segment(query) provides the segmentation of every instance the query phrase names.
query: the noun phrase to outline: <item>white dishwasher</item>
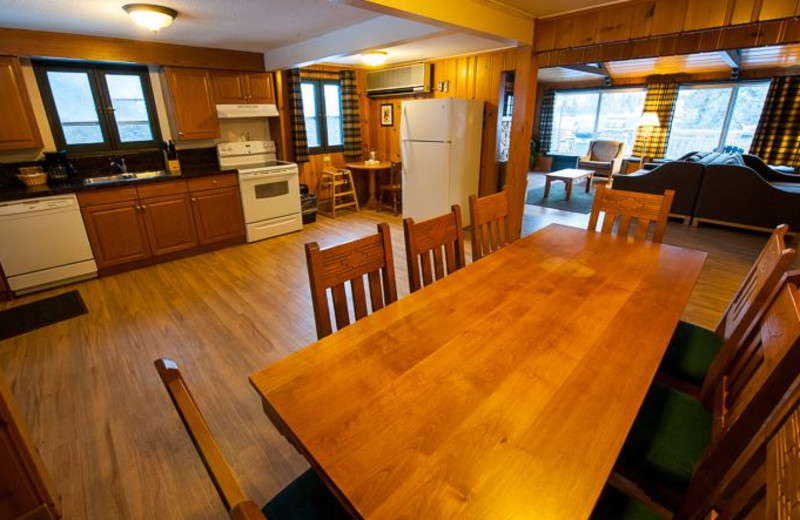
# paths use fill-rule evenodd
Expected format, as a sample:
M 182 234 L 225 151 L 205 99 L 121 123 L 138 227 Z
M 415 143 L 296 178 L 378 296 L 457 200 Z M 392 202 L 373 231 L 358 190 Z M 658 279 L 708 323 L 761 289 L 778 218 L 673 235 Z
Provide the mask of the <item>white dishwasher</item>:
M 24 293 L 64 283 L 96 276 L 97 269 L 76 196 L 72 193 L 57 196 L 0 203 L 0 260 L 11 290 L 17 293 Z

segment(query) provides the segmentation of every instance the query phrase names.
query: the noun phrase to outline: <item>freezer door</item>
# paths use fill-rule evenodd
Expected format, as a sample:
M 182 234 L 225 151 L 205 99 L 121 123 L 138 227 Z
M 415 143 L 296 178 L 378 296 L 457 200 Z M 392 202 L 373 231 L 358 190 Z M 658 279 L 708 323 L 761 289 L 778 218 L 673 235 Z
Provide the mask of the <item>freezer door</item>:
M 428 99 L 424 100 L 403 101 L 401 112 L 401 140 L 418 141 L 449 142 L 451 138 L 451 99 Z
M 449 211 L 449 199 L 450 145 L 446 143 L 402 141 L 402 150 L 403 178 L 402 184 L 403 194 L 403 216 L 412 218 L 419 221 L 441 215 Z

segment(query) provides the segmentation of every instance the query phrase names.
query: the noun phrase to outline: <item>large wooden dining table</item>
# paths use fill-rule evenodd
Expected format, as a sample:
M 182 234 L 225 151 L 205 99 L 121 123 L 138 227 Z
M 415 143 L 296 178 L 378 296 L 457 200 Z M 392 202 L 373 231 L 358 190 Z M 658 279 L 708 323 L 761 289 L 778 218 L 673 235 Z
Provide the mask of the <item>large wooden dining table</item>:
M 552 224 L 258 372 L 250 378 L 271 421 L 303 455 L 354 516 L 367 518 L 450 519 L 530 518 L 575 520 L 588 517 L 606 482 L 704 263 L 706 253 L 667 245 L 644 243 Z

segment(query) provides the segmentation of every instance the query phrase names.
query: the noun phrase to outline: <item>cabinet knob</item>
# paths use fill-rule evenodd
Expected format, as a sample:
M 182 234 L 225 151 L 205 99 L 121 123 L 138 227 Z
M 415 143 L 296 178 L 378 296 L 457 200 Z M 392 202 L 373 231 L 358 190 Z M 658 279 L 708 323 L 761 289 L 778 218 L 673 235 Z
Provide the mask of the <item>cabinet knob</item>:
M 212 180 L 212 184 L 216 184 L 219 182 L 216 180 Z
M 197 202 L 197 199 L 193 197 L 191 199 L 192 202 Z
M 143 205 L 139 207 L 142 209 L 140 210 L 145 211 L 147 207 L 146 205 Z
M 184 135 L 182 131 L 180 131 L 179 130 L 178 135 L 182 136 Z

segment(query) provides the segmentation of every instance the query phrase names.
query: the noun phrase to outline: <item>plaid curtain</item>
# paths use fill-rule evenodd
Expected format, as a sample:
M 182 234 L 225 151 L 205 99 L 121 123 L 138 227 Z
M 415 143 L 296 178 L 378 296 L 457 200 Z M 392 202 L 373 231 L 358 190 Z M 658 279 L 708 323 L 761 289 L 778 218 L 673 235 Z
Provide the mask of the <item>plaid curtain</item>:
M 771 82 L 759 122 L 749 152 L 762 158 L 764 162 L 771 164 L 789 165 L 795 167 L 800 166 L 800 76 L 774 77 Z
M 287 71 L 287 82 L 289 90 L 289 101 L 290 117 L 292 132 L 292 138 L 294 150 L 294 160 L 298 163 L 304 163 L 309 161 L 309 156 L 306 130 L 301 91 L 301 83 L 300 70 L 295 68 Z
M 342 118 L 344 149 L 344 156 L 356 156 L 361 157 L 363 154 L 362 147 L 358 92 L 355 72 L 350 70 L 344 70 L 340 72 L 341 92 Z
M 641 127 L 637 130 L 634 142 L 633 155 L 639 157 L 646 156 L 654 158 L 661 158 L 665 156 L 668 139 L 678 92 L 678 84 L 673 82 L 648 83 L 643 112 L 655 112 L 659 118 L 660 127 L 650 129 L 650 133 L 647 139 L 647 148 L 644 149 L 646 129 Z
M 552 138 L 553 122 L 554 112 L 555 90 L 549 90 L 544 93 L 540 117 L 539 140 L 539 149 L 545 154 L 549 154 Z

